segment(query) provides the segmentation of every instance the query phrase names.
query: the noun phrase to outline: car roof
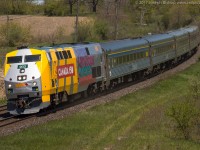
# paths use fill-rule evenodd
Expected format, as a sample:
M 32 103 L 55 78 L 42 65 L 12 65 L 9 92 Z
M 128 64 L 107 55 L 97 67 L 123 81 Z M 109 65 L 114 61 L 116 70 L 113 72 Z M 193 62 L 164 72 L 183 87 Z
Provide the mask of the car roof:
M 166 32 L 171 35 L 176 36 L 188 35 L 188 31 L 184 30 L 184 28 L 181 28 L 181 29 L 174 31 L 172 31 Z
M 100 43 L 101 46 L 104 50 L 109 51 L 116 51 L 124 49 L 129 49 L 135 47 L 145 45 L 149 43 L 144 39 L 140 38 L 136 38 L 138 39 L 128 39 L 118 40 L 106 42 Z
M 151 43 L 155 42 L 160 41 L 166 40 L 173 39 L 173 36 L 166 33 L 162 34 L 149 35 L 142 37 L 147 40 Z

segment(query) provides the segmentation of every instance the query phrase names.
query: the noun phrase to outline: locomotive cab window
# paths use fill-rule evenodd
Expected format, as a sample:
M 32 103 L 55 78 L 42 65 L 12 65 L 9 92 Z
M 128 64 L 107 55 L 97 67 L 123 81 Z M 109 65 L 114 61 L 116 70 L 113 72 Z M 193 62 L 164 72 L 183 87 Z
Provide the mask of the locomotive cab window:
M 90 55 L 89 49 L 87 47 L 85 48 L 87 55 Z
M 7 60 L 7 64 L 20 63 L 22 63 L 22 56 L 15 56 L 13 57 L 8 57 Z
M 24 62 L 36 62 L 41 60 L 41 55 L 26 55 L 24 59 Z

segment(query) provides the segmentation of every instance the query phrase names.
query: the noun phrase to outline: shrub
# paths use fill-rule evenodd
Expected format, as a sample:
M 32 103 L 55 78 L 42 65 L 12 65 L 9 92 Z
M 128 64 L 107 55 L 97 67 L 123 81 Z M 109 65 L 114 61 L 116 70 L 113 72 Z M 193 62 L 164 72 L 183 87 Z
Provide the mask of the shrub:
M 47 34 L 48 38 L 46 42 L 49 42 L 53 44 L 56 43 L 60 43 L 64 41 L 65 36 L 64 35 L 64 31 L 65 31 L 63 27 L 59 26 L 60 27 L 56 28 L 57 29 L 53 32 Z
M 30 28 L 28 27 L 23 27 L 16 23 L 8 23 L 10 24 L 5 24 L 0 27 L 0 34 L 2 38 L 2 43 L 1 43 L 2 45 L 15 46 L 21 44 L 25 43 L 23 42 L 28 42 L 30 38 Z
M 77 42 L 81 42 L 89 40 L 92 40 L 92 23 L 90 22 L 84 21 L 82 21 L 78 23 L 78 29 Z M 74 38 L 76 33 L 75 34 L 75 31 L 72 35 Z
M 94 24 L 94 28 L 93 26 L 96 35 L 97 35 L 100 40 L 107 40 L 108 38 L 108 32 L 109 30 L 108 23 L 106 23 L 106 22 L 102 20 L 100 21 L 96 20 Z
M 194 125 L 194 123 L 197 119 L 198 111 L 195 105 L 192 101 L 188 101 L 184 100 L 184 101 L 177 102 L 168 108 L 166 112 L 166 115 L 172 119 L 172 121 L 175 126 L 175 131 L 182 133 L 182 134 L 187 141 L 190 137 L 190 130 Z
M 191 79 L 190 82 L 189 90 L 191 97 L 192 95 L 193 100 L 197 100 L 196 101 L 200 99 L 200 82 L 199 77 L 200 77 L 198 74 L 197 77 Z

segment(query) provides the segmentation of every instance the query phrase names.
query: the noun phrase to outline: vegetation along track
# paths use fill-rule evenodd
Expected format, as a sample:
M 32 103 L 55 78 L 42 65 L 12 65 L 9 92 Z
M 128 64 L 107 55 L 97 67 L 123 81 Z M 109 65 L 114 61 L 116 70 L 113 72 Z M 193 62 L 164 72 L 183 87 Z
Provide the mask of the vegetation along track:
M 198 50 L 197 53 L 192 56 L 192 57 L 176 67 L 166 71 L 158 75 L 144 81 L 137 83 L 133 85 L 127 86 L 124 88 L 121 87 L 120 89 L 114 92 L 111 92 L 107 94 L 103 94 L 102 96 L 94 98 L 95 97 L 93 97 L 89 99 L 95 98 L 92 100 L 83 100 L 75 102 L 70 104 L 60 105 L 56 107 L 56 108 L 52 110 L 48 110 L 45 112 L 33 115 L 27 115 L 19 117 L 14 117 L 8 121 L 8 120 L 3 121 L 2 125 L 7 124 L 5 126 L 1 126 L 0 128 L 0 136 L 4 136 L 12 133 L 20 131 L 28 127 L 40 124 L 43 124 L 51 120 L 58 120 L 75 113 L 88 109 L 97 105 L 103 104 L 114 100 L 118 99 L 123 96 L 136 91 L 140 89 L 148 87 L 161 80 L 165 79 L 170 76 L 187 68 L 196 62 L 200 56 L 200 50 Z M 9 114 L 4 112 L 4 115 Z M 9 123 L 9 122 L 13 122 L 14 123 Z M 2 114 L 1 111 L 0 114 Z M 1 125 L 1 121 L 0 124 Z

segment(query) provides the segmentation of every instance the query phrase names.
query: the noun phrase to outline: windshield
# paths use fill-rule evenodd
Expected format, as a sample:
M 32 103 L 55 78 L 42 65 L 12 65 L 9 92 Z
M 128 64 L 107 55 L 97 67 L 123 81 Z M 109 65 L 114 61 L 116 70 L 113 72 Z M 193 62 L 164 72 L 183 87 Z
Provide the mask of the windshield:
M 12 57 L 7 57 L 7 64 L 20 63 L 22 63 L 22 56 L 16 56 Z
M 24 59 L 24 62 L 36 62 L 41 60 L 41 55 L 26 55 Z

